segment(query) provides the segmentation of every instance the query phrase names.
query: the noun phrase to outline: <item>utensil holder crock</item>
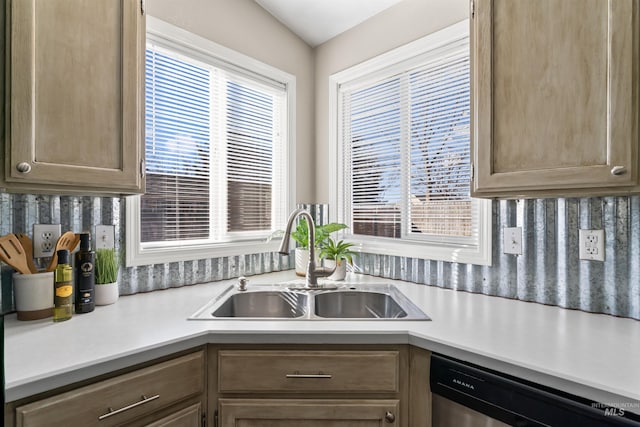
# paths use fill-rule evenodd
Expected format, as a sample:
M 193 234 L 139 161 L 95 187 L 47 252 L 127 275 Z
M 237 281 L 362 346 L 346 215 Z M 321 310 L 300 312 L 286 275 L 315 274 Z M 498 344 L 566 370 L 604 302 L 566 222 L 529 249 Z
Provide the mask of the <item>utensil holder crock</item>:
M 18 320 L 36 320 L 53 316 L 54 294 L 54 285 L 53 272 L 42 272 L 44 273 L 27 274 L 13 273 L 14 294 Z

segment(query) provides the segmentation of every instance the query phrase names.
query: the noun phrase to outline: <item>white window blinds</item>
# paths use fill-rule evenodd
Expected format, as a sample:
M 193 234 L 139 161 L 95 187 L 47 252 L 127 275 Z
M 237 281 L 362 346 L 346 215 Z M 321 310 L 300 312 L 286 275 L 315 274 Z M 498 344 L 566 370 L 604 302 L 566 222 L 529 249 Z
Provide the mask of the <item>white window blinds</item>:
M 148 48 L 146 52 L 146 90 L 145 94 L 146 110 L 146 192 L 141 199 L 141 234 L 142 242 L 208 238 L 210 231 L 210 195 L 211 153 L 209 144 L 211 137 L 211 72 L 206 67 L 184 58 L 179 59 L 163 53 L 158 49 Z
M 344 218 L 350 225 L 354 235 L 476 244 L 478 233 L 478 210 L 470 197 L 469 84 L 469 39 L 464 37 L 364 77 L 340 85 L 338 91 L 339 112 L 338 123 L 342 149 L 344 173 L 341 205 Z
M 353 233 L 385 237 L 400 237 L 402 194 L 402 142 L 403 136 L 401 107 L 402 103 L 401 88 L 401 79 L 395 76 L 352 91 L 344 90 L 343 95 L 344 157 L 348 160 L 345 173 L 350 182 L 349 191 L 345 192 L 347 205 L 351 205 Z
M 477 217 L 472 214 L 470 194 L 470 94 L 469 42 L 467 38 L 434 52 L 427 63 L 408 73 L 409 87 L 409 184 L 409 217 L 411 228 L 406 231 L 411 234 L 426 234 L 448 236 L 471 237 L 477 235 Z
M 179 241 L 204 242 L 227 242 L 262 238 L 281 226 L 287 215 L 286 85 L 206 57 L 197 51 L 192 54 L 149 41 L 146 56 L 146 149 L 147 191 L 140 199 L 140 238 L 143 243 Z

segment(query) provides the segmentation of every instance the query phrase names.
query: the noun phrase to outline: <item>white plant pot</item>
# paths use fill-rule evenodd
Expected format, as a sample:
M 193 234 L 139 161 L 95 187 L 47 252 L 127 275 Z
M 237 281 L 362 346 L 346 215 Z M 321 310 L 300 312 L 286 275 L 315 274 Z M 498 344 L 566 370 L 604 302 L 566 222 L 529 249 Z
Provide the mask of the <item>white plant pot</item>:
M 305 276 L 306 274 L 309 256 L 309 250 L 300 248 L 295 248 L 295 269 L 296 275 L 301 276 Z
M 345 279 L 346 275 L 346 268 L 347 264 L 345 260 L 340 260 L 337 266 L 335 269 L 334 273 L 327 277 L 330 280 L 337 281 L 341 281 Z M 324 266 L 328 268 L 333 268 L 336 264 L 335 260 L 324 260 Z
M 114 303 L 118 300 L 119 294 L 118 283 L 116 282 L 106 284 L 96 284 L 94 288 L 95 290 L 94 297 L 95 295 L 95 305 L 109 305 Z
M 308 265 L 309 255 L 309 250 L 301 248 L 295 248 L 295 269 L 296 275 L 304 277 L 306 274 Z M 316 249 L 316 265 L 319 265 L 318 251 Z

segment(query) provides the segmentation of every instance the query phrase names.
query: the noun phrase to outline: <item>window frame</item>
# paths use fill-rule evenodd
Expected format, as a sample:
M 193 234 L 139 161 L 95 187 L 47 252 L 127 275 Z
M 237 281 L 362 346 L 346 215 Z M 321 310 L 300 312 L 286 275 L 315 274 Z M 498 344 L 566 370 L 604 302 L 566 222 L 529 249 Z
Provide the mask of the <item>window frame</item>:
M 151 39 L 173 48 L 179 53 L 186 51 L 198 54 L 200 60 L 207 58 L 223 63 L 233 69 L 244 70 L 281 83 L 286 87 L 286 115 L 287 119 L 286 130 L 287 134 L 285 148 L 287 157 L 284 182 L 287 211 L 291 211 L 295 205 L 295 177 L 296 105 L 296 77 L 288 73 L 250 57 L 151 16 L 147 16 L 147 36 Z M 258 239 L 203 243 L 197 242 L 178 241 L 160 245 L 154 244 L 143 245 L 141 241 L 140 216 L 140 195 L 126 197 L 125 203 L 126 217 L 125 264 L 129 267 L 230 256 L 245 255 L 277 251 L 280 239 Z
M 399 64 L 412 58 L 446 46 L 469 35 L 469 20 L 466 19 L 443 29 L 332 75 L 329 79 L 329 187 L 330 215 L 341 223 L 350 220 L 350 215 L 343 204 L 345 190 L 344 179 L 345 169 L 343 156 L 339 155 L 343 149 L 343 142 L 340 121 L 341 108 L 340 86 L 344 84 L 353 84 L 358 81 L 365 82 L 388 70 L 400 71 Z M 458 237 L 449 238 L 438 236 L 433 236 L 417 239 L 409 239 L 403 230 L 403 238 L 389 238 L 349 234 L 348 230 L 342 233 L 342 237 L 355 244 L 355 249 L 363 253 L 369 253 L 491 266 L 492 257 L 492 205 L 491 200 L 471 198 L 477 206 L 478 218 L 478 235 L 476 244 L 463 241 Z

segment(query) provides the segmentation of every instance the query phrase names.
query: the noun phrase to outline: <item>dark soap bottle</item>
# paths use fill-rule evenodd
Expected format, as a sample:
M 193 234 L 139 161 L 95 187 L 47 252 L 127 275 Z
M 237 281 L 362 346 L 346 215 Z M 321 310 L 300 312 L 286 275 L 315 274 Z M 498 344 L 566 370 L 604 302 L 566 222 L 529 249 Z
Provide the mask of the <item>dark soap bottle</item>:
M 91 250 L 91 241 L 89 232 L 80 233 L 80 249 L 75 255 L 76 283 L 75 313 L 86 313 L 94 311 L 95 306 L 94 301 L 95 269 L 95 252 Z

